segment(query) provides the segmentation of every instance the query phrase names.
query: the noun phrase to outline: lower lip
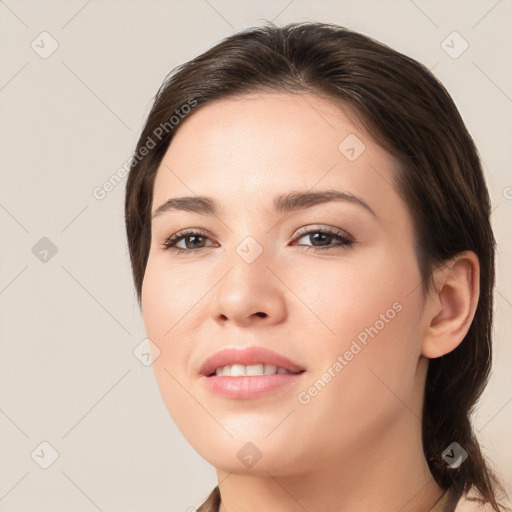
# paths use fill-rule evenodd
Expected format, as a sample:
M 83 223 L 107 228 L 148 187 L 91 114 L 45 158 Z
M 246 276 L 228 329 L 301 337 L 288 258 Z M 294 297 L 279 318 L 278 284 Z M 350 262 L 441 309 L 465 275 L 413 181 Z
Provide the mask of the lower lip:
M 232 399 L 249 399 L 261 397 L 283 388 L 297 383 L 304 372 L 296 374 L 277 374 L 257 376 L 241 376 L 237 377 L 221 376 L 213 376 L 209 377 L 203 376 L 207 387 L 210 391 L 221 396 Z

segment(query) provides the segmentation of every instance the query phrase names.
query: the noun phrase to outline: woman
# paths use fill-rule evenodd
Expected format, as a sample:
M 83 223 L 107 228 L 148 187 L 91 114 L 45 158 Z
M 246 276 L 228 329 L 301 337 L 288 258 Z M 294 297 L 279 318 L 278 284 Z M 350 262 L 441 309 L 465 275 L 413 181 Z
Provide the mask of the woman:
M 499 510 L 499 485 L 484 459 L 470 422 L 470 412 L 486 384 L 491 364 L 491 331 L 495 241 L 489 221 L 490 203 L 477 151 L 448 92 L 423 65 L 370 38 L 333 24 L 298 23 L 279 28 L 272 24 L 237 33 L 172 72 L 159 91 L 138 142 L 127 184 L 125 207 L 127 235 L 137 295 L 152 348 L 153 366 L 162 397 L 177 426 L 196 451 L 216 468 L 219 484 L 198 510 L 360 511 Z

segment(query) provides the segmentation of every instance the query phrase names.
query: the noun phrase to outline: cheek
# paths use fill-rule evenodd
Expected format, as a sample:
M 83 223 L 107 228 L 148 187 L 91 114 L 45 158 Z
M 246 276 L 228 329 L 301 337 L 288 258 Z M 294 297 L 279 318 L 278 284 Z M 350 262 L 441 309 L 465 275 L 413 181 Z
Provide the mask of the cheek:
M 316 438 L 321 439 L 310 454 L 311 460 L 320 460 L 325 448 L 354 452 L 370 439 L 378 439 L 382 432 L 402 414 L 411 415 L 410 410 L 403 404 L 414 404 L 417 400 L 415 387 L 417 363 L 420 352 L 420 343 L 418 331 L 418 311 L 419 289 L 410 284 L 420 279 L 414 259 L 395 260 L 383 253 L 371 262 L 361 260 L 340 272 L 331 272 L 326 265 L 323 270 L 319 267 L 310 279 L 304 280 L 301 288 L 305 300 L 323 321 L 316 325 L 316 337 L 310 330 L 308 351 L 313 362 L 310 377 L 297 398 L 296 425 L 314 424 Z M 302 428 L 297 426 L 297 437 Z M 305 430 L 304 437 L 309 437 Z
M 364 396 L 371 401 L 387 387 L 397 391 L 412 392 L 417 360 L 420 354 L 420 341 L 418 332 L 419 272 L 413 254 L 400 255 L 385 249 L 373 252 L 371 259 L 355 258 L 341 265 L 315 265 L 315 272 L 309 273 L 310 277 L 302 280 L 299 293 L 314 312 L 318 314 L 318 319 L 306 312 L 316 325 L 316 337 L 312 329 L 309 338 L 311 342 L 310 351 L 315 362 L 312 369 L 316 377 L 320 376 L 342 357 L 343 371 L 330 370 L 337 375 L 332 386 L 336 401 L 351 400 L 343 390 L 350 388 L 352 396 Z
M 174 385 L 179 385 L 174 379 L 180 382 L 184 382 L 189 355 L 192 349 L 192 343 L 186 342 L 194 339 L 193 332 L 198 319 L 199 303 L 202 294 L 198 288 L 194 289 L 194 280 L 186 279 L 183 272 L 177 272 L 166 267 L 165 263 L 154 261 L 149 258 L 145 274 L 141 294 L 143 318 L 148 338 L 159 348 L 154 350 L 159 354 L 153 361 L 152 365 L 157 381 L 165 398 L 174 395 Z
M 145 326 L 149 337 L 153 336 L 155 343 L 162 344 L 161 349 L 171 345 L 174 339 L 184 339 L 180 335 L 185 329 L 189 330 L 197 315 L 194 310 L 199 304 L 205 292 L 200 286 L 196 277 L 187 273 L 186 269 L 170 266 L 163 258 L 150 256 L 147 266 L 142 287 L 142 307 Z
M 214 437 L 217 445 L 227 447 L 233 440 L 219 424 L 210 413 L 210 405 L 199 396 L 195 387 L 194 377 L 187 373 L 192 354 L 198 340 L 206 337 L 200 327 L 207 321 L 208 285 L 197 278 L 198 274 L 192 266 L 188 266 L 170 268 L 167 264 L 149 260 L 142 288 L 142 307 L 147 336 L 158 346 L 159 354 L 152 364 L 154 375 L 164 404 L 173 421 L 187 441 L 210 463 L 220 465 L 226 454 L 220 456 L 220 460 L 211 458 L 220 448 L 212 449 L 211 442 Z M 235 450 L 232 458 L 236 461 Z
M 317 340 L 342 344 L 375 325 L 379 333 L 386 331 L 391 324 L 398 324 L 404 316 L 397 311 L 416 300 L 416 295 L 412 293 L 419 281 L 419 273 L 413 257 L 401 257 L 393 251 L 382 248 L 363 256 L 355 255 L 339 261 L 313 260 L 305 263 L 290 279 L 293 284 L 293 291 L 304 305 L 302 317 L 317 324 Z M 364 333 L 360 336 L 364 340 Z

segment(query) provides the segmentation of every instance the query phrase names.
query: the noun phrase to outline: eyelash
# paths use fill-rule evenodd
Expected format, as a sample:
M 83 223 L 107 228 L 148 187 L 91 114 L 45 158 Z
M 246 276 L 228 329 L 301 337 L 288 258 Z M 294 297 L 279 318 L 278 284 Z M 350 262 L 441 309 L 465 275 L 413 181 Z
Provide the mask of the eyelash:
M 331 249 L 335 247 L 350 247 L 355 243 L 347 233 L 341 230 L 333 228 L 306 228 L 301 228 L 294 239 L 301 238 L 307 235 L 319 233 L 337 238 L 340 243 L 336 245 L 320 246 L 320 247 L 300 245 L 306 249 L 302 252 L 317 252 L 317 250 L 322 250 Z M 208 234 L 202 230 L 190 228 L 179 232 L 169 237 L 162 245 L 162 250 L 172 250 L 178 254 L 195 252 L 206 248 L 208 247 L 202 247 L 194 249 L 183 249 L 175 247 L 181 240 L 191 236 L 200 236 L 205 238 L 209 238 Z

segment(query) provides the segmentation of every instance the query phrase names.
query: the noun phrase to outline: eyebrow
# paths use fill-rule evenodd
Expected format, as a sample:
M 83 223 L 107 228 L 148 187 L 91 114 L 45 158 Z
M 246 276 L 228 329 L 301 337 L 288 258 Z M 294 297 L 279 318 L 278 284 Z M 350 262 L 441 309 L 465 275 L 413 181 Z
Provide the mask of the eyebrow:
M 334 190 L 320 191 L 322 192 L 299 191 L 295 191 L 279 195 L 274 198 L 273 204 L 273 208 L 276 213 L 286 213 L 306 209 L 316 205 L 333 201 L 343 201 L 358 205 L 362 207 L 376 217 L 377 216 L 371 207 L 361 198 L 351 193 Z M 158 216 L 171 211 L 185 211 L 205 215 L 218 215 L 219 209 L 218 203 L 213 198 L 202 196 L 191 196 L 185 197 L 170 198 L 157 208 L 152 215 L 153 219 Z

